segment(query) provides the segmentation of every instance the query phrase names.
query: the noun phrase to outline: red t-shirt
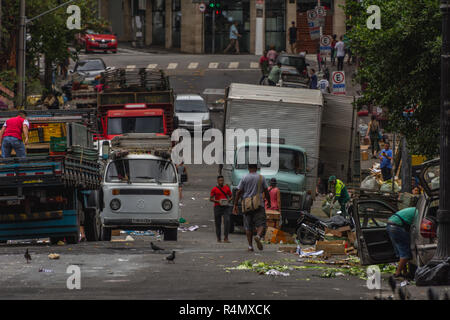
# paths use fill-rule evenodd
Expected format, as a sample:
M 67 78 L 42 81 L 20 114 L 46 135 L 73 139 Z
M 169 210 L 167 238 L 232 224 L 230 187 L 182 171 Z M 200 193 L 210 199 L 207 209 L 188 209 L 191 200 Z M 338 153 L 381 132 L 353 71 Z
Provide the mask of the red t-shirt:
M 28 128 L 29 126 L 29 121 L 25 119 L 20 116 L 16 116 L 18 117 L 11 118 L 7 120 L 4 124 L 5 130 L 3 136 L 4 137 L 11 136 L 16 138 L 20 140 L 22 140 L 23 127 L 24 123 Z
M 260 64 L 262 65 L 265 61 L 269 61 L 269 59 L 267 57 L 263 56 L 262 56 L 259 61 Z
M 231 197 L 232 195 L 230 188 L 226 185 L 225 185 L 220 189 L 224 192 L 221 192 L 217 186 L 212 189 L 211 192 L 210 196 L 215 198 L 214 199 L 214 200 L 218 201 L 222 199 L 227 199 L 227 198 L 224 194 L 224 193 Z M 214 203 L 214 206 L 219 206 L 219 204 L 218 203 Z

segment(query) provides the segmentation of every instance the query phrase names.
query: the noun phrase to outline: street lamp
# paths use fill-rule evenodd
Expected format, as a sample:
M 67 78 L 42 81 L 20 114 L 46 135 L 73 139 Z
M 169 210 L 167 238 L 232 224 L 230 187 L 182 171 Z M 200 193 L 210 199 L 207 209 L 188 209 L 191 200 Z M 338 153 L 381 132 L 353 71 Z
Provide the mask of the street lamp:
M 425 266 L 417 270 L 416 275 L 416 284 L 424 286 L 431 285 L 450 285 L 450 263 L 449 259 L 450 253 L 450 87 L 450 0 L 441 0 L 440 5 L 440 9 L 442 13 L 442 38 L 441 69 L 441 102 L 440 125 L 440 185 L 439 208 L 437 215 L 438 227 L 438 245 L 433 259 Z M 446 266 L 442 265 L 446 262 Z

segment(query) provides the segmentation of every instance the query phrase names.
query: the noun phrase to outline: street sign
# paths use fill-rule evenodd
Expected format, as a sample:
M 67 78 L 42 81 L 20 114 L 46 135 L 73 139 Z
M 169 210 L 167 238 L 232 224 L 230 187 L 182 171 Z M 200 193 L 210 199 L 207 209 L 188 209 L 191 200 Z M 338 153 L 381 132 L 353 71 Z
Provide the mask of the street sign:
M 316 10 L 308 10 L 307 13 L 307 17 L 309 29 L 310 36 L 311 40 L 319 39 L 320 37 L 320 22 L 317 18 L 317 14 Z
M 331 47 L 332 37 L 328 35 L 323 35 L 320 39 L 320 49 L 321 53 L 327 54 L 331 52 Z
M 200 3 L 198 7 L 201 13 L 202 11 L 202 13 L 205 12 L 206 8 L 206 7 L 205 3 Z
M 334 71 L 332 74 L 332 93 L 336 95 L 344 95 L 346 94 L 345 75 L 344 71 Z
M 317 16 L 321 17 L 325 17 L 326 15 L 326 11 L 325 7 L 321 6 L 317 6 L 316 5 L 315 10 L 317 14 Z

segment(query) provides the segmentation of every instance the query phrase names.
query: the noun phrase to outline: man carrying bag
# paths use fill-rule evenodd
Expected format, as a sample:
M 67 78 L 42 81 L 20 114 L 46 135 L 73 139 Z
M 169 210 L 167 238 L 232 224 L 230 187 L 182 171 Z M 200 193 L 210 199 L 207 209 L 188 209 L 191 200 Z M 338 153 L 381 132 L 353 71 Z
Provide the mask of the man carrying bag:
M 233 214 L 238 215 L 238 203 L 242 196 L 242 207 L 244 226 L 246 233 L 249 246 L 248 251 L 253 251 L 253 232 L 256 227 L 257 234 L 254 238 L 259 250 L 263 250 L 262 239 L 264 231 L 266 227 L 266 216 L 264 206 L 264 202 L 262 196 L 263 191 L 268 202 L 268 206 L 271 207 L 270 197 L 266 180 L 263 176 L 257 173 L 257 164 L 249 164 L 248 166 L 249 174 L 243 177 L 238 186 L 238 190 L 234 201 Z
M 217 185 L 211 190 L 210 199 L 211 202 L 214 202 L 214 212 L 215 224 L 216 230 L 217 242 L 221 242 L 221 227 L 222 215 L 224 222 L 224 242 L 229 244 L 228 235 L 230 227 L 230 209 L 231 209 L 229 205 L 231 201 L 232 195 L 231 191 L 228 185 L 224 185 L 224 176 L 218 176 L 217 181 Z

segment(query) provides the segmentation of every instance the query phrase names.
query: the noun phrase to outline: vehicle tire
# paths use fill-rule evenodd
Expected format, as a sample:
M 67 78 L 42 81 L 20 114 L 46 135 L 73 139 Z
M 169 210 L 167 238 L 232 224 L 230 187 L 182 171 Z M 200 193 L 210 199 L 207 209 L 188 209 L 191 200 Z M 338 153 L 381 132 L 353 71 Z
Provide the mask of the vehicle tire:
M 309 231 L 305 230 L 303 226 L 300 226 L 297 230 L 297 239 L 299 240 L 301 244 L 306 245 L 312 245 L 316 243 L 316 239 L 314 235 L 312 235 Z
M 4 244 L 7 243 L 8 240 L 0 240 L 0 244 Z
M 115 55 L 117 52 L 117 50 L 113 51 L 112 51 Z
M 101 241 L 111 241 L 112 233 L 112 229 L 110 228 L 106 228 L 102 226 L 101 229 L 101 235 L 100 237 Z
M 79 241 L 80 235 L 79 237 L 79 232 L 77 233 L 73 233 L 72 235 L 66 236 L 66 240 L 67 244 L 77 244 Z
M 102 225 L 100 217 L 100 211 L 97 209 L 94 209 L 90 210 L 86 210 L 85 213 L 85 233 L 87 241 L 98 241 L 100 240 L 101 232 Z
M 177 241 L 178 228 L 165 228 L 163 229 L 164 237 L 164 241 Z

